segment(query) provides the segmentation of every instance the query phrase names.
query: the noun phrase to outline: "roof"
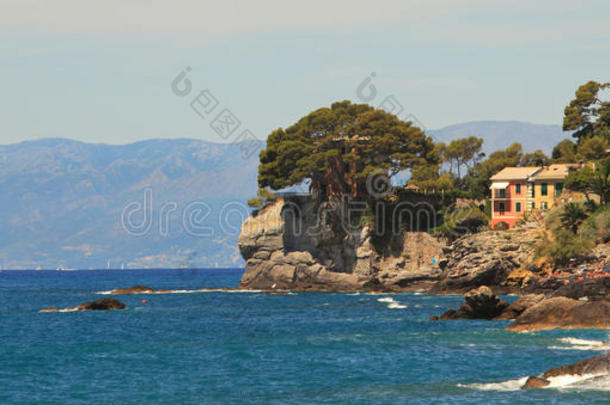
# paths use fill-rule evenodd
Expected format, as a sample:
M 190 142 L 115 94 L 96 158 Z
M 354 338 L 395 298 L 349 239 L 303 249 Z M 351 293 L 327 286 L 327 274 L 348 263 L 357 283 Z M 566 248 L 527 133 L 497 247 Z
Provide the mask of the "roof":
M 543 168 L 540 167 L 506 167 L 494 175 L 489 178 L 493 181 L 521 180 L 525 180 L 532 175 Z
M 539 172 L 532 176 L 532 180 L 561 180 L 565 178 L 571 170 L 572 171 L 577 170 L 579 166 L 578 164 L 552 164 L 549 166 L 545 167 Z

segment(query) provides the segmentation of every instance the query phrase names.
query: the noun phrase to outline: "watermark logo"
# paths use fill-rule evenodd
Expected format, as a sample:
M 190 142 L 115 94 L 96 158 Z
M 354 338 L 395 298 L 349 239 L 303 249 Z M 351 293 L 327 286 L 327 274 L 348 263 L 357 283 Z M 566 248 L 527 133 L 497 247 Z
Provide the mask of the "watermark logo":
M 242 159 L 246 160 L 253 156 L 256 152 L 262 148 L 263 142 L 254 135 L 251 130 L 246 128 L 239 132 L 237 131 L 242 125 L 242 121 L 229 108 L 224 107 L 215 115 L 212 114 L 219 109 L 221 103 L 211 90 L 207 88 L 198 92 L 196 96 L 190 101 L 190 108 L 202 119 L 208 119 L 214 117 L 209 123 L 209 127 L 219 136 L 224 140 L 230 140 L 236 133 L 240 135 L 231 141 L 231 145 L 235 145 L 239 147 Z M 192 67 L 186 67 L 171 82 L 171 90 L 173 94 L 179 97 L 185 97 L 190 95 L 193 90 L 193 82 L 187 77 L 192 70 Z
M 380 199 L 385 197 L 390 194 L 392 188 L 391 181 L 386 171 L 381 169 L 377 169 L 368 175 L 366 181 L 366 188 L 368 195 L 376 199 Z

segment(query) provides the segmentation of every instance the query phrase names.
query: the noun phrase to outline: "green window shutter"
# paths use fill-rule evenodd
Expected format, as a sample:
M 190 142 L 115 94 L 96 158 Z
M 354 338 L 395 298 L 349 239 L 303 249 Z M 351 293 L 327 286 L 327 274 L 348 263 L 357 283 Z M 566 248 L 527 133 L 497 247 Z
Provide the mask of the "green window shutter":
M 563 183 L 556 183 L 555 186 L 555 196 L 557 197 L 561 196 L 563 188 Z

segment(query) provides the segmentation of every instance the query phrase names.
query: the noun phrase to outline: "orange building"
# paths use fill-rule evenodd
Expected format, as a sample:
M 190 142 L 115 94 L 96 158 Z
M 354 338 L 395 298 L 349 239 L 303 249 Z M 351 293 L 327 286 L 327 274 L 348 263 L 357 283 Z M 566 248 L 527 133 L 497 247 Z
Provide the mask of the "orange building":
M 493 230 L 500 221 L 506 223 L 509 227 L 513 227 L 521 217 L 526 210 L 530 207 L 531 190 L 528 188 L 530 177 L 542 170 L 542 167 L 506 167 L 490 178 L 492 182 L 491 187 L 491 212 L 492 216 L 490 225 Z
M 490 178 L 492 182 L 491 187 L 491 198 L 492 216 L 490 226 L 494 229 L 498 223 L 504 222 L 510 227 L 514 226 L 524 213 L 536 210 L 543 212 L 554 207 L 574 198 L 583 198 L 579 193 L 570 193 L 570 197 L 564 195 L 564 179 L 571 172 L 580 169 L 583 164 L 553 164 L 545 167 L 506 167 Z

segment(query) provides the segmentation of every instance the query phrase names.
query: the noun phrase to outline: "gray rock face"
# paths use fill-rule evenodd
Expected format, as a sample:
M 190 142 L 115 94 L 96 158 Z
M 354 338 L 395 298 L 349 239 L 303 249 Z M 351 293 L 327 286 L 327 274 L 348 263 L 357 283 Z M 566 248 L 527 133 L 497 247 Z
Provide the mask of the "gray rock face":
M 441 271 L 437 264 L 442 243 L 424 232 L 404 233 L 395 237 L 391 244 L 400 246 L 393 252 L 376 253 L 371 241 L 373 231 L 367 226 L 350 226 L 342 210 L 341 202 L 334 201 L 317 204 L 313 199 L 306 197 L 292 197 L 288 199 L 280 199 L 264 208 L 256 215 L 251 216 L 243 223 L 238 241 L 240 251 L 246 262 L 246 269 L 239 288 L 266 289 L 358 290 L 364 289 L 397 290 L 431 283 L 439 279 Z
M 444 271 L 438 284 L 433 287 L 431 291 L 436 293 L 451 292 L 463 292 L 482 285 L 497 286 L 502 284 L 513 270 L 520 268 L 531 260 L 540 231 L 536 229 L 525 228 L 518 228 L 508 231 L 490 231 L 467 235 L 458 239 L 443 250 L 444 256 L 440 262 Z

